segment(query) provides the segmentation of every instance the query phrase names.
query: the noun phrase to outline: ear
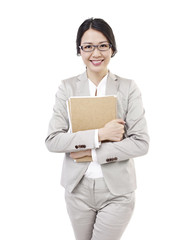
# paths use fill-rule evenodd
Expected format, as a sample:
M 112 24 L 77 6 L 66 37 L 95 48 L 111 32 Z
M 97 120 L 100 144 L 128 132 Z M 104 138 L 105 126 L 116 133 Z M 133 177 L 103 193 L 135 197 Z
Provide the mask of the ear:
M 114 51 L 111 49 L 111 58 L 115 55 Z
M 77 56 L 81 56 L 81 51 L 82 51 L 79 47 L 79 51 L 77 55 Z

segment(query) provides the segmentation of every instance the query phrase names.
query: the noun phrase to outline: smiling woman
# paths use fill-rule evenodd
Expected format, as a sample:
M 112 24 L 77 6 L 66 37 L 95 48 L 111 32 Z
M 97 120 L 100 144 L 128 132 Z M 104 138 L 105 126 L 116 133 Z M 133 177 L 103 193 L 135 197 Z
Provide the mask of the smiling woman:
M 80 54 L 87 68 L 87 75 L 89 79 L 95 83 L 95 85 L 98 85 L 102 78 L 108 73 L 108 69 L 107 67 L 112 56 L 113 52 L 111 47 L 111 43 L 109 43 L 107 38 L 100 32 L 96 30 L 92 29 L 88 29 L 83 35 L 81 41 L 81 45 Z M 97 79 L 97 75 L 98 73 L 98 77 Z
M 140 92 L 134 81 L 122 78 L 111 73 L 108 69 L 108 65 L 111 59 L 117 52 L 115 39 L 111 28 L 104 20 L 91 18 L 84 21 L 80 26 L 78 30 L 76 44 L 77 54 L 81 56 L 87 70 L 82 74 L 62 81 L 56 96 L 56 102 L 54 108 L 54 113 L 50 122 L 46 144 L 49 150 L 53 152 L 66 152 L 64 160 L 61 179 L 61 183 L 65 188 L 65 196 L 67 208 L 74 231 L 75 236 L 77 240 L 119 240 L 131 218 L 134 209 L 136 182 L 135 171 L 133 157 L 137 157 L 146 154 L 148 150 L 149 141 L 141 96 Z M 117 118 L 107 123 L 103 128 L 81 131 L 72 134 L 69 127 L 69 122 L 66 103 L 69 98 L 75 96 L 92 96 L 117 95 Z M 92 162 L 79 163 L 73 160 L 79 158 L 91 155 Z
M 108 70 L 107 67 L 109 63 L 111 57 L 115 55 L 117 51 L 115 39 L 113 32 L 111 28 L 104 20 L 100 19 L 87 19 L 87 20 L 83 22 L 79 28 L 77 35 L 76 45 L 77 49 L 77 54 L 81 56 L 87 68 L 87 74 L 88 76 L 91 80 L 97 86 L 103 77 L 107 74 Z M 96 76 L 93 75 L 95 74 Z

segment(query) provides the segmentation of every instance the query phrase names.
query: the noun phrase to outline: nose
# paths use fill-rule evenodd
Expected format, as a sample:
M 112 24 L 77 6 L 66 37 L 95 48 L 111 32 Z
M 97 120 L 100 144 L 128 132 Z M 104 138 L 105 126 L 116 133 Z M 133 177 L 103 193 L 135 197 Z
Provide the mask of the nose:
M 94 58 L 95 57 L 101 56 L 101 52 L 100 51 L 96 46 L 92 54 Z

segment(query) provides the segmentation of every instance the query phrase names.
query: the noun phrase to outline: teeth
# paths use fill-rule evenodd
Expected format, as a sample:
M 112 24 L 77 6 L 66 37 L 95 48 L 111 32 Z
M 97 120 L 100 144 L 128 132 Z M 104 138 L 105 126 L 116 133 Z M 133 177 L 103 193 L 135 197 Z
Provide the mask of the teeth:
M 94 66 L 98 66 L 102 64 L 100 63 L 104 61 L 103 60 L 90 60 Z
M 91 61 L 95 64 L 101 63 L 103 61 L 101 60 L 93 60 Z

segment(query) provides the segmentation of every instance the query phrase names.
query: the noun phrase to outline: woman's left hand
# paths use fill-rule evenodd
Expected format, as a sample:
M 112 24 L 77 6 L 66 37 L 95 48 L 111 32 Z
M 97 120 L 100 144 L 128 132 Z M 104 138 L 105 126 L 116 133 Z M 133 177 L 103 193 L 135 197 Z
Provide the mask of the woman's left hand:
M 70 153 L 70 157 L 74 159 L 81 158 L 87 156 L 91 156 L 91 150 L 90 149 L 88 150 L 76 152 L 72 152 Z

